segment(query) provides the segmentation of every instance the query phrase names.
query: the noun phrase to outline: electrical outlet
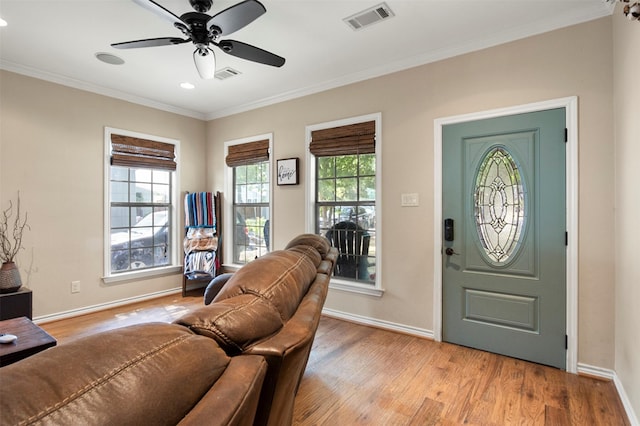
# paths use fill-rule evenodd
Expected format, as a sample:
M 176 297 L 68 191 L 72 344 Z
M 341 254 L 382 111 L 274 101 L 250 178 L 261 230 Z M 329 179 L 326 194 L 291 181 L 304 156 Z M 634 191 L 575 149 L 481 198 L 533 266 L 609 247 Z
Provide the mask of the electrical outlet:
M 72 281 L 71 284 L 71 293 L 79 293 L 80 291 L 80 281 Z

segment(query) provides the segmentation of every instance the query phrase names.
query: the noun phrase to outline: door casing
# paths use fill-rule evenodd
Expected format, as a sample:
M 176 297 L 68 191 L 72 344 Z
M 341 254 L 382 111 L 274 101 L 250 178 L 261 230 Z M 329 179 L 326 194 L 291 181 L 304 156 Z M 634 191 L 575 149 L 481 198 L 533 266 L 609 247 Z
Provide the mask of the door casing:
M 578 120 L 578 99 L 574 96 L 535 103 L 441 118 L 434 120 L 434 243 L 433 250 L 434 254 L 433 265 L 434 270 L 433 283 L 434 292 L 433 321 L 433 332 L 435 341 L 442 341 L 442 312 L 443 307 L 442 276 L 442 249 L 443 245 L 442 226 L 442 129 L 445 125 L 558 108 L 565 108 L 566 116 L 566 126 L 568 130 L 566 164 L 566 219 L 568 238 L 566 262 L 566 279 L 567 303 L 566 310 L 567 350 L 566 371 L 577 374 L 578 328 L 577 320 L 578 308 Z

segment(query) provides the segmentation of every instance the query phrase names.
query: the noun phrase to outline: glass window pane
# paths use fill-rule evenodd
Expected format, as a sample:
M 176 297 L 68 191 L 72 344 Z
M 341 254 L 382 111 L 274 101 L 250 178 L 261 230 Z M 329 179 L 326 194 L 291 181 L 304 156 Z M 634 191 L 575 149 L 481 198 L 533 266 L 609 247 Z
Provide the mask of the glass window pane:
M 143 248 L 136 248 L 131 250 L 131 262 L 130 269 L 139 269 L 153 266 L 153 248 L 149 247 Z
M 269 184 L 267 183 L 265 183 L 261 185 L 261 198 L 259 201 L 262 203 L 269 203 Z
M 359 160 L 359 173 L 361 176 L 368 175 L 375 175 L 376 170 L 375 163 L 375 154 L 361 154 Z
M 139 203 L 143 202 L 148 203 L 152 202 L 151 184 L 144 184 L 138 183 L 134 184 L 132 183 L 130 187 L 130 201 Z
M 260 202 L 262 198 L 261 189 L 261 185 L 257 184 L 250 184 L 248 185 L 247 186 L 247 198 L 246 202 L 251 203 L 255 203 Z
M 129 229 L 111 229 L 111 250 L 125 249 L 129 247 L 129 243 L 130 237 Z
M 129 168 L 124 167 L 112 166 L 111 169 L 111 180 L 114 181 L 128 181 L 129 172 Z
M 167 251 L 166 247 L 155 247 L 154 252 L 154 266 L 161 266 L 168 265 L 169 263 L 169 259 L 167 255 L 168 251 Z
M 147 227 L 153 225 L 153 207 L 131 207 L 131 222 L 134 227 Z
M 336 161 L 336 177 L 349 177 L 357 175 L 358 157 L 357 155 L 347 155 L 343 156 L 339 156 L 335 157 Z
M 125 271 L 129 269 L 130 262 L 129 257 L 129 250 L 115 250 L 117 251 L 112 251 L 111 256 L 111 272 L 118 272 Z
M 168 243 L 168 237 L 167 230 L 166 226 L 162 226 L 158 227 L 154 227 L 153 229 L 154 235 L 153 243 L 155 246 L 162 245 L 167 245 Z
M 247 201 L 246 186 L 247 185 L 236 185 L 235 187 L 234 200 L 237 203 L 244 203 Z
M 112 229 L 115 228 L 130 227 L 129 214 L 129 207 L 111 207 L 110 220 Z
M 259 182 L 259 167 L 255 165 L 248 165 L 247 168 L 247 183 L 254 183 Z
M 335 196 L 337 201 L 357 201 L 357 178 L 340 178 L 336 180 L 336 192 Z
M 331 206 L 318 206 L 317 213 L 317 222 L 318 232 L 322 235 L 324 235 L 328 229 L 332 227 L 337 221 L 335 219 L 335 207 Z
M 170 182 L 170 173 L 172 172 L 167 171 L 157 170 L 153 170 L 152 177 L 153 175 L 153 182 L 156 183 L 169 184 Z
M 375 177 L 361 177 L 359 180 L 360 183 L 359 188 L 359 200 L 374 201 L 376 197 L 375 182 Z
M 336 194 L 335 187 L 335 180 L 331 179 L 325 180 L 319 180 L 317 183 L 318 189 L 318 193 L 317 197 L 319 202 L 328 202 L 335 201 Z
M 319 179 L 330 178 L 335 177 L 335 157 L 321 157 L 317 159 L 318 172 L 317 173 Z
M 153 184 L 153 203 L 168 203 L 170 200 L 170 186 L 162 184 Z
M 247 166 L 239 166 L 234 168 L 235 182 L 237 184 L 245 184 L 247 181 L 247 169 L 246 171 Z
M 110 198 L 112 202 L 128 202 L 128 189 L 129 185 L 128 182 L 111 182 L 111 198 Z
M 149 183 L 153 180 L 151 180 L 151 176 L 152 172 L 151 169 L 132 169 L 134 168 L 130 169 L 131 181 L 134 182 L 142 182 Z

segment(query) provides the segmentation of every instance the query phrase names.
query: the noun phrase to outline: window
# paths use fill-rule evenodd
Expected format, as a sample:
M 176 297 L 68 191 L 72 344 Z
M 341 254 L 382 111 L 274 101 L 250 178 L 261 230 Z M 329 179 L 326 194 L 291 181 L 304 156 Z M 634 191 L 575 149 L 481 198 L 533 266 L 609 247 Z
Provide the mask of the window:
M 474 192 L 474 212 L 478 237 L 486 256 L 497 266 L 506 264 L 515 256 L 520 245 L 521 236 L 527 221 L 526 212 L 528 204 L 526 189 L 517 163 L 505 147 L 495 147 L 485 155 L 476 174 Z
M 174 205 L 176 182 L 175 146 L 177 141 L 168 142 L 152 139 L 148 136 L 107 128 L 105 132 L 107 151 L 106 169 L 108 170 L 105 186 L 107 228 L 105 242 L 105 278 L 131 278 L 132 273 L 152 275 L 161 270 L 165 274 L 167 267 L 173 266 L 178 268 L 175 261 L 177 250 L 174 246 L 176 225 Z
M 380 155 L 376 147 L 379 130 L 380 114 L 319 125 L 307 129 L 309 145 L 310 173 L 311 225 L 315 233 L 327 237 L 332 244 L 339 249 L 339 256 L 334 272 L 333 287 L 358 287 L 360 292 L 380 295 L 379 291 L 367 291 L 362 288 L 380 290 L 379 275 L 379 256 L 378 205 L 380 198 L 379 180 Z
M 268 252 L 270 245 L 270 198 L 271 190 L 270 173 L 271 167 L 269 154 L 272 136 L 268 135 L 264 138 L 230 142 L 226 144 L 227 155 L 225 160 L 230 172 L 228 179 L 231 185 L 228 192 L 233 194 L 233 201 L 231 214 L 232 222 L 226 229 L 232 229 L 232 238 L 231 243 L 233 264 L 245 264 Z

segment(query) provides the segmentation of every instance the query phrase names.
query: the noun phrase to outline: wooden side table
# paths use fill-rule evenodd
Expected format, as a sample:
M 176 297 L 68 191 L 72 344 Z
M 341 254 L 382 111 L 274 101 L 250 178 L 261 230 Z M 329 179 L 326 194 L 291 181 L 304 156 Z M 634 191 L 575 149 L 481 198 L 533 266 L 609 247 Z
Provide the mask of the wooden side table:
M 17 335 L 17 340 L 12 343 L 6 344 L 0 344 L 0 368 L 25 358 L 57 344 L 56 340 L 41 328 L 26 317 L 20 317 L 7 320 L 0 321 L 0 333 Z

